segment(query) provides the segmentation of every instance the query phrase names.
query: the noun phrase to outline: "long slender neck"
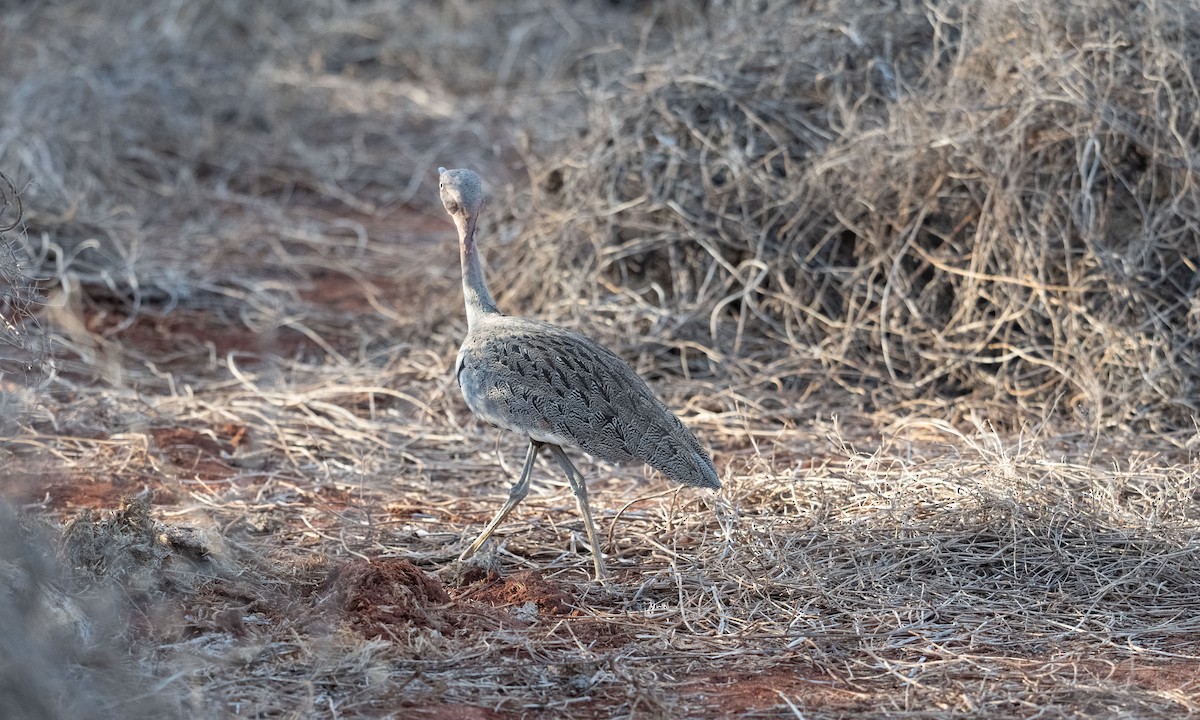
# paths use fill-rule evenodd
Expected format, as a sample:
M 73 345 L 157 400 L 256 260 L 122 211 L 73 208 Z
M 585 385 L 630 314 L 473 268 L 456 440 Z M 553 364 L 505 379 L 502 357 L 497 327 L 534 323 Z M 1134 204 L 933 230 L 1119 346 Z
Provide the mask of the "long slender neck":
M 459 232 L 463 290 L 468 323 L 468 331 L 474 328 L 482 317 L 487 314 L 500 314 L 489 291 L 482 269 L 478 248 L 475 241 L 475 217 L 460 219 L 456 217 L 455 222 Z

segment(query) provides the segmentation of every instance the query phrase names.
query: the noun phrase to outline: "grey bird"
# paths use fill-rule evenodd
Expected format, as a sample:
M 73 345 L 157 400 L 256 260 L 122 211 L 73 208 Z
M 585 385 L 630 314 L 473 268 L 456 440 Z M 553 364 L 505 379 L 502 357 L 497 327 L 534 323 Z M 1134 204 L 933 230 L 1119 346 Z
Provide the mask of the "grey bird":
M 502 508 L 460 557 L 462 561 L 474 554 L 529 491 L 531 469 L 540 450 L 548 449 L 565 473 L 583 518 L 594 559 L 596 580 L 604 580 L 606 572 L 597 532 L 589 509 L 584 478 L 562 449 L 569 446 L 610 462 L 642 461 L 678 483 L 714 489 L 722 487 L 713 462 L 698 440 L 620 357 L 587 337 L 549 323 L 500 314 L 486 284 L 476 242 L 476 223 L 485 201 L 481 178 L 472 170 L 439 168 L 441 201 L 457 227 L 468 330 L 456 359 L 455 374 L 468 408 L 481 419 L 529 438 L 523 470 Z

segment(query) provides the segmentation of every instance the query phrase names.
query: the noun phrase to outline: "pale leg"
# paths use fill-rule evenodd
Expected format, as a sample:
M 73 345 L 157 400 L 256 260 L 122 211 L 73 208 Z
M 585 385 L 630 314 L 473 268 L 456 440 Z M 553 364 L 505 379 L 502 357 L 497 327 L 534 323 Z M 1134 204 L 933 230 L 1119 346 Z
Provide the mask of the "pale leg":
M 530 487 L 530 478 L 533 465 L 542 444 L 531 439 L 522 471 L 519 480 L 511 489 L 507 500 L 496 516 L 490 521 L 481 534 L 460 556 L 459 561 L 465 560 L 470 557 L 481 547 L 508 515 L 528 494 Z
M 595 578 L 599 583 L 605 579 L 606 571 L 599 540 L 587 500 L 587 493 L 584 479 L 561 448 L 557 445 L 549 444 L 547 445 L 566 474 L 584 521 L 595 564 Z

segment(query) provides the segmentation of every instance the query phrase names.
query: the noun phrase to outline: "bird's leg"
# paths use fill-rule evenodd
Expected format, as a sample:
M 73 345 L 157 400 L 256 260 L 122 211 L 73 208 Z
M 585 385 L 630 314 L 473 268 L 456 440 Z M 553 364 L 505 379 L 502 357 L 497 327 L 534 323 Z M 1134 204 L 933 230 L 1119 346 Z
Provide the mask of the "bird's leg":
M 477 539 L 461 554 L 459 560 L 463 561 L 472 556 L 487 540 L 508 515 L 529 493 L 531 471 L 537 455 L 543 443 L 531 439 L 522 471 L 519 480 L 510 490 L 508 499 L 498 513 L 488 524 Z
M 584 479 L 582 475 L 575 467 L 563 450 L 558 445 L 548 444 L 549 448 L 566 474 L 584 521 L 595 564 L 595 579 L 600 583 L 606 578 L 606 570 L 597 533 L 587 500 L 587 493 Z

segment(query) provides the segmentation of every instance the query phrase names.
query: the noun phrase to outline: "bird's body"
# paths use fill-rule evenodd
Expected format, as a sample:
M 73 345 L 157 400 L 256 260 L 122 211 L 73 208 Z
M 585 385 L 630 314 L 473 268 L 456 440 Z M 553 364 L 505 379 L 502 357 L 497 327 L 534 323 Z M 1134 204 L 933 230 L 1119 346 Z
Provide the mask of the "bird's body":
M 540 442 L 579 449 L 595 457 L 615 463 L 644 462 L 678 483 L 715 488 L 721 487 L 714 466 L 695 437 L 624 361 L 606 348 L 578 333 L 542 321 L 498 315 L 489 315 L 481 326 L 467 336 L 458 355 L 456 373 L 465 401 L 476 415 L 492 424 L 525 435 Z
M 473 171 L 439 169 L 441 198 L 459 231 L 468 332 L 458 354 L 455 373 L 467 405 L 482 420 L 529 437 L 530 444 L 522 474 L 504 506 L 461 557 L 466 558 L 479 548 L 528 491 L 533 462 L 541 448 L 549 448 L 566 474 L 582 512 L 593 552 L 597 578 L 604 576 L 604 564 L 587 501 L 583 478 L 561 449 L 570 446 L 611 462 L 643 461 L 678 483 L 716 489 L 721 487 L 713 462 L 695 437 L 629 366 L 615 354 L 585 336 L 545 322 L 500 314 L 486 285 L 474 236 L 477 216 L 483 205 L 482 183 Z

